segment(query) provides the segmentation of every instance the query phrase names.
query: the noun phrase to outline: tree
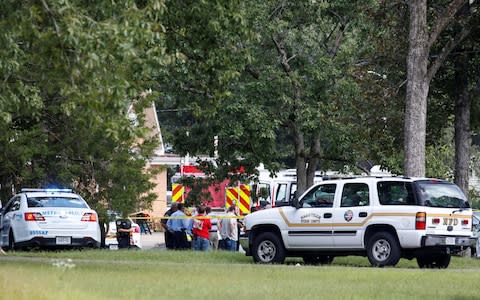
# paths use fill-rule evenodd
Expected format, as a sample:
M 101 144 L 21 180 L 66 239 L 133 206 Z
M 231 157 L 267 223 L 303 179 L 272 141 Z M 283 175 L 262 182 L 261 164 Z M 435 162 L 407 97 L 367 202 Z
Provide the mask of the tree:
M 466 14 L 459 14 L 460 9 L 469 5 L 469 1 L 463 0 L 453 0 L 436 14 L 434 21 L 430 26 L 431 30 L 428 30 L 427 15 L 427 0 L 412 0 L 409 7 L 410 15 L 409 53 L 407 59 L 407 84 L 405 118 L 404 170 L 406 176 L 425 176 L 425 144 L 427 109 L 427 99 L 430 83 L 450 52 L 470 34 L 471 27 L 467 23 L 475 19 L 477 13 Z M 442 33 L 451 23 L 460 24 L 459 29 L 454 36 L 441 46 L 440 54 L 429 64 L 429 54 L 434 44 L 438 42 Z
M 457 49 L 459 53 L 455 60 L 455 85 L 458 90 L 455 96 L 455 182 L 467 195 L 469 191 L 469 176 L 472 163 L 471 159 L 472 129 L 474 128 L 478 129 L 478 125 L 471 119 L 472 103 L 479 102 L 480 94 L 480 88 L 470 83 L 480 82 L 480 75 L 477 70 L 479 65 L 478 56 L 474 54 L 480 47 L 480 41 L 477 36 L 480 31 L 480 22 L 472 23 L 472 31 L 471 38 L 465 46 Z
M 159 97 L 157 103 L 163 121 L 172 124 L 172 134 L 166 136 L 174 146 L 176 152 L 182 155 L 214 155 L 214 135 L 219 137 L 219 156 L 216 162 L 217 169 L 207 161 L 202 164 L 202 169 L 213 177 L 223 180 L 231 175 L 232 170 L 237 169 L 240 165 L 246 169 L 247 173 L 252 174 L 260 160 L 249 161 L 252 156 L 247 153 L 261 153 L 261 151 L 241 151 L 245 149 L 251 149 L 249 142 L 255 140 L 240 139 L 240 135 L 245 132 L 241 126 L 247 123 L 233 117 L 229 122 L 225 123 L 229 111 L 233 113 L 248 109 L 235 99 L 232 89 L 236 84 L 249 59 L 249 54 L 243 45 L 247 41 L 256 38 L 256 34 L 246 24 L 247 3 L 243 1 L 229 1 L 224 3 L 213 1 L 170 1 L 166 3 L 168 8 L 164 21 L 166 32 L 166 51 L 174 57 L 173 62 L 166 71 L 160 70 L 155 77 L 158 85 L 154 90 L 158 91 Z M 202 186 L 206 183 L 187 181 L 194 187 Z M 250 119 L 259 124 L 260 120 L 252 113 Z M 240 162 L 240 153 L 248 156 Z M 259 145 L 263 140 L 259 139 L 252 144 Z M 225 124 L 230 125 L 231 132 L 226 128 Z
M 105 220 L 107 208 L 126 214 L 141 205 L 147 205 L 153 196 L 149 191 L 152 187 L 149 174 L 144 168 L 146 161 L 152 153 L 154 145 L 143 125 L 142 108 L 151 103 L 150 95 L 143 93 L 149 86 L 148 78 L 152 71 L 167 64 L 170 59 L 164 52 L 161 18 L 165 7 L 162 1 L 125 1 L 121 3 L 80 1 L 74 2 L 41 0 L 32 2 L 4 1 L 0 4 L 0 26 L 2 30 L 0 56 L 0 76 L 1 138 L 0 179 L 3 196 L 7 196 L 20 187 L 28 186 L 43 187 L 48 184 L 74 187 Z M 132 108 L 137 112 L 138 119 L 134 121 L 127 118 L 127 112 Z
M 361 20 L 363 6 L 346 2 L 332 4 L 307 1 L 269 1 L 260 3 L 252 1 L 241 3 L 231 2 L 227 5 L 200 3 L 172 8 L 174 20 L 183 19 L 188 20 L 203 19 L 203 25 L 180 28 L 167 26 L 167 36 L 173 48 L 182 54 L 183 60 L 174 65 L 167 82 L 162 87 L 173 85 L 177 90 L 171 89 L 165 98 L 174 100 L 178 107 L 191 109 L 192 115 L 188 128 L 176 134 L 175 146 L 182 154 L 213 153 L 213 135 L 218 136 L 219 142 L 217 165 L 224 166 L 227 172 L 241 165 L 251 172 L 260 163 L 265 163 L 270 170 L 278 169 L 285 152 L 292 151 L 297 171 L 299 193 L 313 182 L 314 172 L 319 168 L 325 169 L 337 163 L 356 165 L 362 145 L 360 138 L 352 129 L 360 117 L 351 115 L 355 109 L 354 98 L 357 92 L 352 66 L 361 40 L 356 38 L 362 33 Z M 188 105 L 181 104 L 188 94 Z M 225 16 L 231 16 L 230 21 L 225 20 Z M 233 74 L 225 80 L 226 74 Z M 248 10 L 244 10 L 244 5 L 248 5 Z

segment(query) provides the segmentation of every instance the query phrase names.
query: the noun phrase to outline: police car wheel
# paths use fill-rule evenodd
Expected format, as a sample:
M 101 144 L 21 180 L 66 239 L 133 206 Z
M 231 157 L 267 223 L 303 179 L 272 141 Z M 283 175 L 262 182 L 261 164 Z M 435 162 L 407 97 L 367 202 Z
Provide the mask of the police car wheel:
M 282 264 L 285 259 L 285 250 L 282 243 L 280 239 L 276 234 L 269 232 L 264 232 L 259 235 L 255 240 L 255 244 L 253 250 L 253 258 L 256 263 L 269 264 L 275 263 Z
M 417 258 L 417 263 L 420 268 L 438 268 L 440 269 L 447 268 L 450 262 L 451 256 L 450 254 L 437 254 L 439 255 L 419 256 Z
M 15 243 L 15 239 L 13 233 L 13 232 L 10 228 L 8 243 L 8 250 L 15 250 L 16 248 Z
M 334 258 L 334 256 L 324 255 L 307 255 L 302 257 L 305 264 L 312 265 L 317 265 L 330 264 L 333 262 Z
M 367 244 L 367 254 L 370 264 L 375 267 L 391 266 L 395 266 L 398 262 L 401 256 L 400 247 L 398 242 L 396 238 L 391 233 L 387 232 L 377 232 L 370 238 Z

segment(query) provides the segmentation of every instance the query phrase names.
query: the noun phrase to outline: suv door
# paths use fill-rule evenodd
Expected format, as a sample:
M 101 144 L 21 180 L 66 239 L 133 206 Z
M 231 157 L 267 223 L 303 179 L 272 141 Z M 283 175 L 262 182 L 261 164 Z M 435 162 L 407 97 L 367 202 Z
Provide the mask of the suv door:
M 285 215 L 282 217 L 286 218 L 288 234 L 288 243 L 291 248 L 333 248 L 332 227 L 333 205 L 336 189 L 336 184 L 320 184 L 311 189 L 299 199 L 300 208 L 296 209 L 289 209 L 282 210 Z
M 368 183 L 352 182 L 343 184 L 340 201 L 336 206 L 334 210 L 333 222 L 332 226 L 333 230 L 333 240 L 336 248 L 344 248 L 359 249 L 363 247 L 364 226 L 370 215 L 371 211 L 370 188 Z

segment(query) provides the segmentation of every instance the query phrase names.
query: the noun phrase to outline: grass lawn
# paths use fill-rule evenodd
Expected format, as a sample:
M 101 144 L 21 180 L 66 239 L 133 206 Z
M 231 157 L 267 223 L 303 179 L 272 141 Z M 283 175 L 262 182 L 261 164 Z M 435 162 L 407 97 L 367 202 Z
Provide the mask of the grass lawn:
M 371 268 L 367 259 L 362 257 L 336 258 L 331 266 L 304 266 L 300 259 L 288 259 L 286 265 L 255 265 L 250 258 L 238 253 L 216 252 L 203 253 L 195 252 L 176 252 L 149 250 L 129 251 L 89 250 L 85 251 L 41 252 L 16 252 L 0 258 L 0 299 L 230 299 L 409 299 L 480 299 L 480 260 L 454 257 L 449 268 L 445 270 L 432 270 L 418 269 L 415 261 L 401 260 L 396 268 Z

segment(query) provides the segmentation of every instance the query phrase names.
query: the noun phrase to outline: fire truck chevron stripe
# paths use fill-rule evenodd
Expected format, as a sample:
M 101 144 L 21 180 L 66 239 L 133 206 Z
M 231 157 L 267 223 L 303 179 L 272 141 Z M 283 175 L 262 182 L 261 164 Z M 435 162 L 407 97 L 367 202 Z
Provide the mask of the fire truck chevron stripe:
M 240 211 L 243 213 L 249 213 L 249 208 L 248 210 L 249 204 L 249 203 L 244 200 L 246 199 L 240 199 L 239 204 Z
M 225 207 L 227 208 L 236 203 L 238 198 L 238 194 L 236 190 L 236 188 L 228 187 L 230 188 L 226 188 L 226 196 Z
M 225 208 L 228 208 L 233 205 L 237 203 L 238 199 L 238 195 L 237 188 L 231 187 L 227 188 L 226 187 L 225 196 L 226 194 L 225 204 Z
M 240 185 L 239 188 L 240 193 L 239 194 L 239 207 L 242 214 L 246 214 L 250 213 L 250 187 L 251 186 L 243 184 L 245 185 Z
M 182 203 L 183 201 L 184 188 L 183 185 L 179 184 L 172 184 L 172 202 L 177 202 Z

